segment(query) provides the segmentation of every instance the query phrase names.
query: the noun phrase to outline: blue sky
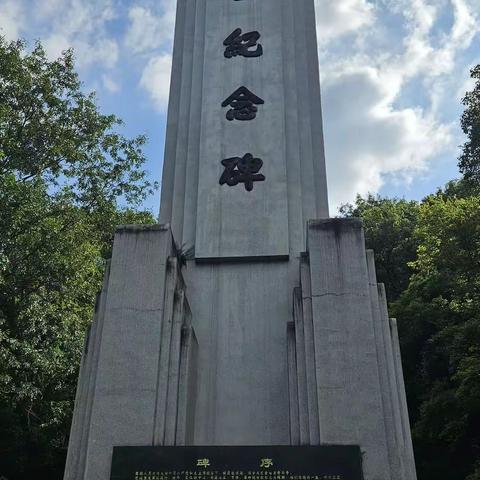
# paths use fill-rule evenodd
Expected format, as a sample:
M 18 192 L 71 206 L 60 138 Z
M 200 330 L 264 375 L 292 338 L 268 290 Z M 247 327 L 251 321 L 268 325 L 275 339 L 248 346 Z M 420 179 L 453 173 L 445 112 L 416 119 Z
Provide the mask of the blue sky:
M 459 125 L 462 109 L 461 98 L 472 85 L 468 70 L 480 61 L 480 0 L 315 0 L 317 11 L 318 51 L 320 59 L 325 137 L 331 213 L 335 214 L 337 205 L 354 199 L 356 194 L 379 193 L 383 195 L 419 199 L 458 175 L 457 162 L 459 147 L 464 141 Z M 150 140 L 146 150 L 148 161 L 146 166 L 152 179 L 160 180 L 161 176 L 176 0 L 0 0 L 0 30 L 9 39 L 21 37 L 30 42 L 40 38 L 52 59 L 69 46 L 75 48 L 78 70 L 87 90 L 97 91 L 99 105 L 105 113 L 115 113 L 126 121 L 125 131 L 129 136 L 145 132 Z M 155 213 L 159 206 L 159 194 L 145 203 Z

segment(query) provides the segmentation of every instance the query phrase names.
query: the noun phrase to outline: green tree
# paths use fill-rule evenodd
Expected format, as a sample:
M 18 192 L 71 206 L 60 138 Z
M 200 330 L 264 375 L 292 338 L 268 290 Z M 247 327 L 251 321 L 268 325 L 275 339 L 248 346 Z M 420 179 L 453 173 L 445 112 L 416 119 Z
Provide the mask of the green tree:
M 114 129 L 123 123 L 115 115 L 102 115 L 96 106 L 94 93 L 84 94 L 77 74 L 74 69 L 73 51 L 68 50 L 57 60 L 49 62 L 42 46 L 38 42 L 31 53 L 26 52 L 26 44 L 21 41 L 7 43 L 0 36 L 0 175 L 13 173 L 19 181 L 24 181 L 41 177 L 56 191 L 62 190 L 83 207 L 94 208 L 104 202 L 113 201 L 123 195 L 129 204 L 137 204 L 152 192 L 152 185 L 146 179 L 146 173 L 141 167 L 145 160 L 141 148 L 145 141 L 144 135 L 129 140 Z
M 0 36 L 0 474 L 12 480 L 29 478 L 62 479 L 79 362 L 83 347 L 85 329 L 91 320 L 96 294 L 101 287 L 105 259 L 109 257 L 115 225 L 123 223 L 154 223 L 150 212 L 133 210 L 156 187 L 147 181 L 142 150 L 144 136 L 129 139 L 117 132 L 122 122 L 114 116 L 100 114 L 93 94 L 84 94 L 74 67 L 73 53 L 68 51 L 55 61 L 48 60 L 40 43 L 30 53 L 23 42 L 6 43 Z
M 480 194 L 480 64 L 471 70 L 471 77 L 477 81 L 472 91 L 466 93 L 463 102 L 465 109 L 461 119 L 461 126 L 463 131 L 468 138 L 462 149 L 462 153 L 459 159 L 459 167 L 461 172 L 464 176 L 464 181 L 473 193 Z
M 360 217 L 363 221 L 367 248 L 374 249 L 378 281 L 385 283 L 389 301 L 397 298 L 407 286 L 412 271 L 408 264 L 416 258 L 417 241 L 413 235 L 417 220 L 419 208 L 418 202 L 399 199 L 390 199 L 369 195 L 365 198 L 358 196 L 354 205 L 348 204 L 341 207 L 340 211 L 343 216 L 352 217 Z
M 415 236 L 418 242 L 418 257 L 412 264 L 414 271 L 407 289 L 393 306 L 391 313 L 398 318 L 402 345 L 403 359 L 419 476 L 423 480 L 464 479 L 471 475 L 470 479 L 478 478 L 480 470 L 474 466 L 480 459 L 480 348 L 480 197 L 446 198 L 439 194 L 428 197 L 421 205 Z

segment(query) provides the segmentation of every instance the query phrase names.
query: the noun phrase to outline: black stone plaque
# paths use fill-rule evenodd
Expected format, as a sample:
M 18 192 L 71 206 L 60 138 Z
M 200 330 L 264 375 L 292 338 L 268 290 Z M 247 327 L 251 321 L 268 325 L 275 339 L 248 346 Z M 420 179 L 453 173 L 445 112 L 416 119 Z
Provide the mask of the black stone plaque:
M 291 447 L 287 446 L 203 447 L 114 447 L 112 466 L 111 480 L 362 480 L 361 452 L 359 446 L 345 446 Z

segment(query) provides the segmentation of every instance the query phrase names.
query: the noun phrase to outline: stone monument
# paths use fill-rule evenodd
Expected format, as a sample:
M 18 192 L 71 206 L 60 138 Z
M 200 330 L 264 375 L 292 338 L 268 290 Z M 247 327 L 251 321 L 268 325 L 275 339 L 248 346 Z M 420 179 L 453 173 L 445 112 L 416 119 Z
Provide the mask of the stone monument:
M 193 446 L 197 447 L 276 446 L 287 456 L 287 446 L 305 446 L 302 452 L 317 446 L 357 446 L 361 452 L 365 480 L 415 480 L 416 476 L 396 325 L 388 315 L 383 285 L 377 283 L 372 252 L 365 249 L 362 225 L 357 219 L 328 219 L 328 211 L 317 50 L 314 0 L 178 0 L 159 225 L 151 226 L 122 226 L 117 229 L 112 255 L 83 354 L 64 480 L 105 480 L 122 477 L 112 473 L 112 455 L 115 447 Z M 130 478 L 163 478 L 159 474 L 137 472 Z M 355 478 L 341 475 L 316 478 Z

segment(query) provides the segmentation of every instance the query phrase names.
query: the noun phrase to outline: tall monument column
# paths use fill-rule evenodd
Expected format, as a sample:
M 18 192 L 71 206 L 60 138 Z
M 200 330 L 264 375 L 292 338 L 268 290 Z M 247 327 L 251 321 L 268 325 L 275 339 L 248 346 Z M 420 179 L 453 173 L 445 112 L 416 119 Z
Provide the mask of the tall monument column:
M 328 217 L 328 208 L 321 112 L 314 7 L 313 1 L 293 0 L 196 0 L 186 2 L 179 0 L 178 5 L 162 192 L 160 223 L 171 223 L 173 235 L 180 245 L 194 246 L 196 260 L 295 257 L 305 248 L 305 226 L 308 219 Z M 262 160 L 263 164 L 257 174 L 265 177 L 264 181 L 254 181 L 251 191 L 247 191 L 245 182 L 232 186 L 219 182 L 225 167 L 221 162 L 234 157 L 243 158 L 247 153 Z M 242 109 L 243 104 L 231 107 L 237 101 L 250 103 Z
M 113 253 L 87 340 L 80 373 L 65 476 L 65 480 L 187 480 L 187 465 L 178 479 L 172 472 L 194 455 L 203 474 L 218 460 L 224 471 L 251 472 L 250 456 L 261 456 L 258 468 L 267 469 L 284 462 L 284 480 L 293 480 L 295 458 L 307 479 L 374 480 L 416 480 L 415 470 L 395 320 L 389 319 L 383 286 L 377 283 L 372 252 L 366 252 L 361 223 L 356 220 L 329 219 L 323 140 L 314 0 L 178 0 L 159 226 L 119 226 L 115 238 Z M 235 452 L 236 462 L 229 463 L 229 452 Z M 135 462 L 146 467 L 134 470 Z

